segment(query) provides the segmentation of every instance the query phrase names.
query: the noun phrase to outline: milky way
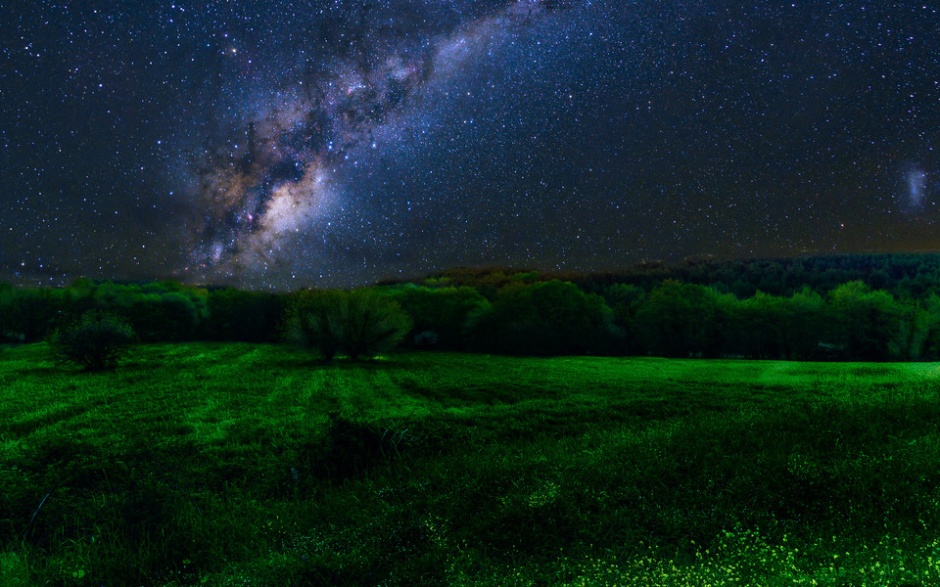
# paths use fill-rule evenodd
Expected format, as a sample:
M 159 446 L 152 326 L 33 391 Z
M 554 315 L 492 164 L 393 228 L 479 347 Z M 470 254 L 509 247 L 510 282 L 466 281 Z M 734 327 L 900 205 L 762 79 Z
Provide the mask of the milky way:
M 309 285 L 357 285 L 388 277 L 413 276 L 456 265 L 508 265 L 541 269 L 604 270 L 650 259 L 678 260 L 687 255 L 738 257 L 838 252 L 940 249 L 937 132 L 940 127 L 940 42 L 936 36 L 937 7 L 923 3 L 631 1 L 595 0 L 181 0 L 135 5 L 40 0 L 11 4 L 0 25 L 0 280 L 64 284 L 80 276 L 117 279 L 170 279 L 284 289 Z
M 381 7 L 373 3 L 343 8 L 342 23 L 327 21 L 325 34 L 350 50 L 319 59 L 315 42 L 300 69 L 280 72 L 272 87 L 261 87 L 256 103 L 234 105 L 245 111 L 235 119 L 241 124 L 226 129 L 223 148 L 208 152 L 195 166 L 195 178 L 184 192 L 195 204 L 194 213 L 201 216 L 191 254 L 195 271 L 216 275 L 270 272 L 280 266 L 290 266 L 289 257 L 296 255 L 296 243 L 306 235 L 331 231 L 333 212 L 343 206 L 343 187 L 336 174 L 356 168 L 369 150 L 386 151 L 401 146 L 403 128 L 435 123 L 424 102 L 445 99 L 446 95 L 427 95 L 427 88 L 447 83 L 499 45 L 513 42 L 514 37 L 538 20 L 551 17 L 575 4 L 529 1 L 493 3 L 484 8 L 454 7 L 453 15 L 427 3 Z M 225 52 L 228 58 L 237 60 L 239 49 L 235 44 Z

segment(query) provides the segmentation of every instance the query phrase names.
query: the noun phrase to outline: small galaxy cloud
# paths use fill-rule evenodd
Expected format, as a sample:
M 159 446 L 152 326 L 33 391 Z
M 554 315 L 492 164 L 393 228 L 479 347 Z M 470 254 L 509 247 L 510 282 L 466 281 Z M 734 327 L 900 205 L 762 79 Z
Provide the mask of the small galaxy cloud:
M 926 207 L 928 203 L 928 187 L 929 177 L 928 173 L 918 166 L 911 166 L 904 172 L 903 183 L 903 193 L 901 197 L 901 207 L 903 211 L 909 214 L 916 214 L 923 211 Z

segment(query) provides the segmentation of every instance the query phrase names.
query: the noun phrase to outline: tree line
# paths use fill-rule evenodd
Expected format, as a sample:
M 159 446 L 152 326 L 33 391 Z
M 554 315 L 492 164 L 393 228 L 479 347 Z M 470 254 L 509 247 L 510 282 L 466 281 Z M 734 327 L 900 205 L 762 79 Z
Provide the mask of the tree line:
M 772 293 L 756 289 L 748 295 L 734 293 L 720 282 L 705 284 L 668 277 L 615 279 L 609 273 L 560 279 L 558 274 L 470 269 L 454 270 L 411 282 L 390 283 L 349 292 L 308 290 L 282 294 L 189 286 L 173 282 L 137 284 L 79 280 L 69 287 L 23 289 L 0 285 L 0 342 L 32 342 L 50 339 L 53 333 L 90 311 L 106 312 L 127 322 L 141 342 L 165 342 L 199 340 L 271 342 L 290 340 L 314 348 L 326 359 L 341 355 L 357 358 L 398 343 L 410 348 L 535 355 L 581 354 L 719 358 L 724 357 L 802 360 L 940 360 L 940 289 L 926 285 L 916 297 L 909 290 L 872 287 L 872 276 L 819 286 L 819 279 Z
M 624 270 L 586 273 L 562 272 L 538 272 L 541 279 L 555 279 L 574 283 L 586 291 L 600 293 L 607 286 L 620 283 L 640 286 L 647 291 L 668 279 L 710 287 L 721 293 L 732 293 L 740 299 L 748 298 L 759 292 L 780 296 L 789 296 L 807 287 L 823 295 L 842 284 L 851 281 L 861 281 L 873 289 L 889 291 L 900 298 L 925 298 L 940 293 L 940 254 L 923 254 L 864 254 L 809 256 L 803 257 L 718 260 L 710 256 L 689 257 L 678 263 L 670 264 L 660 261 L 646 261 Z M 484 286 L 493 287 L 505 282 L 512 273 L 500 267 L 450 268 L 427 277 L 411 281 L 421 284 L 445 281 L 453 285 Z
M 282 319 L 286 305 L 286 297 L 281 294 L 238 290 L 234 288 L 205 288 L 189 286 L 170 281 L 139 283 L 97 282 L 81 278 L 70 286 L 62 288 L 14 288 L 0 283 L 0 342 L 35 342 L 43 340 L 56 328 L 90 310 L 108 311 L 128 321 L 142 342 L 172 342 L 196 340 L 262 342 L 275 342 L 279 340 L 278 326 Z
M 940 296 L 933 295 L 924 300 L 901 299 L 856 280 L 841 284 L 824 296 L 806 287 L 786 297 L 758 292 L 746 299 L 705 286 L 668 279 L 648 290 L 630 284 L 613 284 L 596 293 L 588 293 L 570 282 L 548 281 L 504 285 L 491 301 L 470 287 L 432 288 L 405 285 L 392 295 L 413 319 L 411 345 L 488 352 L 537 355 L 583 354 L 718 358 L 723 357 L 801 360 L 934 360 L 940 358 Z

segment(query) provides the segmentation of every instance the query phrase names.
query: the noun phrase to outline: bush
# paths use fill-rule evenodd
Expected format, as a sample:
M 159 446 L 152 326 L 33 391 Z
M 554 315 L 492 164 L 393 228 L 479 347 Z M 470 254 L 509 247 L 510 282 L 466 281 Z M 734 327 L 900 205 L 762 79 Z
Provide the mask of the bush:
M 88 371 L 113 370 L 128 353 L 136 338 L 132 329 L 126 321 L 112 314 L 95 310 L 84 313 L 78 321 L 55 330 L 49 340 L 54 362 L 61 363 L 75 364 Z

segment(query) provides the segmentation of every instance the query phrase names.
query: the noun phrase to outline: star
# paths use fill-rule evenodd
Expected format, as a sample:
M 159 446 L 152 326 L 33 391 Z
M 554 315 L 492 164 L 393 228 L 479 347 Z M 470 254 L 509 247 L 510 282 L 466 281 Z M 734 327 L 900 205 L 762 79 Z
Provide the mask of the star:
M 702 253 L 727 258 L 861 250 L 937 250 L 938 141 L 932 130 L 940 125 L 936 7 L 923 3 L 627 3 L 611 0 L 408 0 L 355 1 L 253 0 L 244 2 L 180 0 L 128 9 L 115 3 L 82 10 L 63 2 L 12 3 L 3 18 L 0 68 L 0 281 L 67 283 L 82 276 L 110 279 L 169 279 L 256 288 L 363 285 L 390 275 L 418 275 L 449 266 L 490 265 L 587 270 L 617 269 L 645 259 L 677 260 Z

